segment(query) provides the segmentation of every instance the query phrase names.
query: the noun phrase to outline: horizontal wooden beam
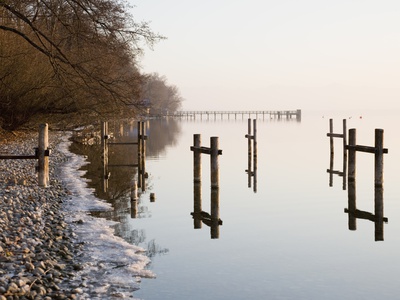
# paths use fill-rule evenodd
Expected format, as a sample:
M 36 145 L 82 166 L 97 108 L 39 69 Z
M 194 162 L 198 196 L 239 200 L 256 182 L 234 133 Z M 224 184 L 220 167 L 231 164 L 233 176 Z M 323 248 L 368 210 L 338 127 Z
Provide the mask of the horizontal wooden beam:
M 351 211 L 345 207 L 344 212 L 350 214 L 359 219 L 364 219 L 369 220 L 375 222 L 375 221 L 379 221 L 379 218 L 373 214 L 369 212 L 362 211 L 357 209 L 355 211 Z M 386 223 L 388 223 L 388 219 L 387 217 L 383 217 L 382 220 Z
M 331 133 L 327 133 L 328 138 L 329 137 L 333 137 L 342 138 L 345 136 L 343 134 Z
M 191 146 L 190 149 L 192 151 L 198 151 L 204 154 L 211 154 L 211 148 L 207 147 L 201 147 Z M 218 155 L 222 155 L 222 150 L 218 150 Z
M 371 146 L 355 145 L 346 145 L 345 148 L 349 150 L 353 150 L 361 152 L 371 153 L 375 153 L 376 152 L 376 148 Z M 383 153 L 387 154 L 388 153 L 388 149 L 387 148 L 383 148 Z

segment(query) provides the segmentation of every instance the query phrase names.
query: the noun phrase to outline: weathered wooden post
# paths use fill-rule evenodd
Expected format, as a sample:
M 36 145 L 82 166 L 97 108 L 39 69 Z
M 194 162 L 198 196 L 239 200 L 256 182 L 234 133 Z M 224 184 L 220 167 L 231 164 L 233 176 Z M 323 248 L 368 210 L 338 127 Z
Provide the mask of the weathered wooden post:
M 333 130 L 333 119 L 329 119 L 329 129 L 330 145 L 330 149 L 331 157 L 335 156 L 334 155 L 334 147 Z
M 219 138 L 217 137 L 211 137 L 210 140 L 210 161 L 211 167 L 210 165 L 211 173 L 211 188 L 219 188 L 219 158 L 218 160 L 219 153 L 219 149 L 218 151 L 219 145 Z
M 201 167 L 201 151 L 193 151 L 193 181 L 199 183 L 201 182 L 201 176 L 202 172 Z M 201 146 L 201 135 L 199 134 L 194 134 L 193 137 L 193 143 L 194 147 L 200 148 Z
M 47 187 L 49 183 L 49 150 L 48 145 L 49 147 L 48 138 L 48 125 L 47 123 L 45 124 L 41 124 L 39 125 L 38 158 L 38 182 L 39 186 L 43 187 Z
M 378 187 L 382 187 L 383 185 L 383 164 L 384 166 L 383 159 L 383 152 L 384 154 L 383 145 L 383 129 L 375 129 L 375 186 Z
M 349 130 L 349 146 L 350 146 L 348 150 L 348 182 L 355 181 L 356 173 L 356 148 L 355 150 L 356 142 L 356 128 L 355 130 L 354 128 Z

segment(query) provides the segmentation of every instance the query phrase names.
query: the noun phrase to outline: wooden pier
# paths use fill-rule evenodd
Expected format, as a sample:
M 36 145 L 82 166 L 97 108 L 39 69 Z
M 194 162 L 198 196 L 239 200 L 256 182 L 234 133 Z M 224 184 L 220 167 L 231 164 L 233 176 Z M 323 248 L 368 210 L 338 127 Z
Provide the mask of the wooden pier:
M 193 119 L 197 119 L 195 118 L 203 119 L 203 117 L 206 119 L 218 119 L 216 118 L 224 119 L 225 116 L 228 119 L 232 118 L 233 119 L 241 118 L 242 119 L 253 117 L 257 118 L 259 117 L 273 119 L 296 119 L 297 121 L 301 121 L 301 109 L 295 110 L 284 110 L 280 111 L 276 110 L 272 111 L 215 111 L 211 110 L 199 111 L 178 111 L 174 113 L 170 114 L 165 114 L 164 117 L 171 117 Z

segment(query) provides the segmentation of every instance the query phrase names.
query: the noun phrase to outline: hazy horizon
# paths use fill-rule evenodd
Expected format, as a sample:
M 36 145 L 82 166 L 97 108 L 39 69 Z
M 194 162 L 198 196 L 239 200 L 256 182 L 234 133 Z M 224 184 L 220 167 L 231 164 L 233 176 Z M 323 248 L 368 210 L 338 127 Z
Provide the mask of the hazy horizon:
M 224 0 L 216 1 L 188 2 L 176 0 L 163 2 L 158 0 L 130 0 L 136 20 L 150 21 L 151 30 L 165 35 L 167 39 L 155 45 L 154 50 L 147 49 L 141 63 L 142 71 L 148 73 L 155 72 L 165 76 L 169 83 L 178 87 L 184 100 L 183 109 L 247 110 L 304 109 L 357 109 L 400 108 L 400 1 L 318 1 L 314 0 L 294 1 L 230 1 Z

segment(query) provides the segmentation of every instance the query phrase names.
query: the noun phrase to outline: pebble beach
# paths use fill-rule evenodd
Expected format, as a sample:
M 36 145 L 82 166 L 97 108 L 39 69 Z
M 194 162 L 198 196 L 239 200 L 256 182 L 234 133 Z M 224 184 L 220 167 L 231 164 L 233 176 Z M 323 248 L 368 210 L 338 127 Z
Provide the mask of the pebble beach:
M 58 152 L 56 145 L 59 143 L 62 133 L 50 133 L 49 138 L 49 143 L 52 150 L 50 168 L 50 186 L 45 188 L 39 187 L 35 170 L 36 160 L 0 160 L 0 299 L 84 299 L 83 290 L 80 282 L 76 282 L 76 273 L 82 267 L 74 261 L 80 252 L 78 241 L 73 242 L 74 236 L 73 230 L 64 220 L 64 214 L 61 209 L 62 204 L 69 193 L 59 180 L 59 167 L 65 162 L 66 158 L 62 153 Z M 0 155 L 32 155 L 37 144 L 37 133 L 20 133 L 10 140 L 0 140 Z

